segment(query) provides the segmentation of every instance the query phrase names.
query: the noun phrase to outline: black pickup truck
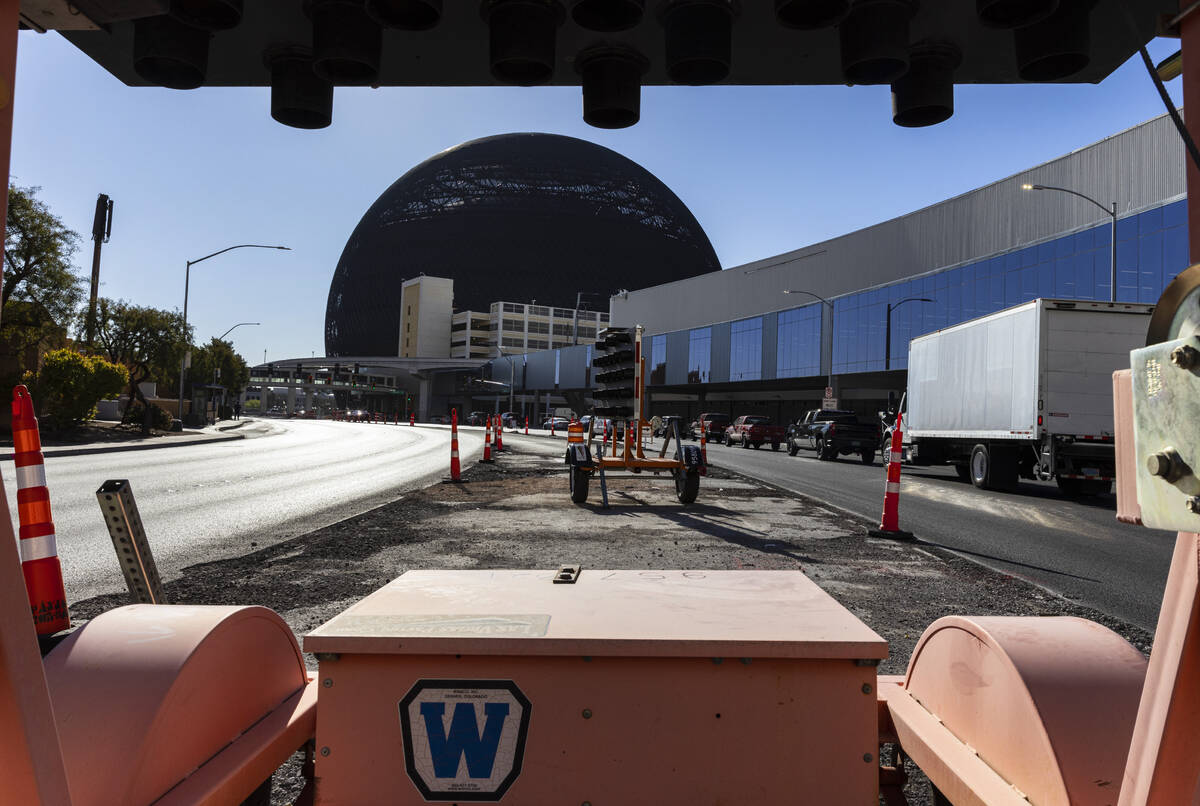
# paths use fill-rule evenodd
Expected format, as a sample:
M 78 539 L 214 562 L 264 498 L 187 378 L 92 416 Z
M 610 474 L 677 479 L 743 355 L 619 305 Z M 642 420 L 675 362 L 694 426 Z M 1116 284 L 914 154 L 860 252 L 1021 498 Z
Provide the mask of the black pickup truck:
M 858 453 L 863 464 L 873 464 L 876 449 L 880 443 L 880 428 L 878 424 L 862 424 L 853 412 L 820 409 L 808 411 L 803 418 L 789 426 L 786 439 L 789 455 L 795 456 L 801 447 L 815 449 L 819 460 L 834 460 L 840 455 Z

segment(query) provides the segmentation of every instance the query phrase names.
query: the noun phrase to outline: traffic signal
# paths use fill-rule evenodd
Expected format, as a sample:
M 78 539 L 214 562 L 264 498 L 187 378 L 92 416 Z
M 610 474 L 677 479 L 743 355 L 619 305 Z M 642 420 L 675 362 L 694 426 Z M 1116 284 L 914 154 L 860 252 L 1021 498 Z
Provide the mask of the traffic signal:
M 594 409 L 595 414 L 605 417 L 618 418 L 632 417 L 634 413 L 635 384 L 637 372 L 632 330 L 627 328 L 607 328 L 599 333 L 593 365 L 596 370 L 595 381 L 598 386 L 593 396 L 598 404 Z

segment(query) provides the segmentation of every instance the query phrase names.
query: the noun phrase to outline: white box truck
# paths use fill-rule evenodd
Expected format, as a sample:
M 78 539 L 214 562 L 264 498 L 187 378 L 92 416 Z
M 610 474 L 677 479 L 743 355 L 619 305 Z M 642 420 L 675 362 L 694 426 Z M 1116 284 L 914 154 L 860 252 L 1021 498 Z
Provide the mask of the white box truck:
M 1115 474 L 1113 431 L 1112 372 L 1129 366 L 1129 351 L 1144 345 L 1153 305 L 1047 299 L 1039 299 L 911 340 L 903 427 L 904 460 L 918 465 L 953 464 L 961 477 L 982 488 L 1014 490 L 1019 478 L 1055 480 L 1067 495 L 1095 495 L 1110 491 Z

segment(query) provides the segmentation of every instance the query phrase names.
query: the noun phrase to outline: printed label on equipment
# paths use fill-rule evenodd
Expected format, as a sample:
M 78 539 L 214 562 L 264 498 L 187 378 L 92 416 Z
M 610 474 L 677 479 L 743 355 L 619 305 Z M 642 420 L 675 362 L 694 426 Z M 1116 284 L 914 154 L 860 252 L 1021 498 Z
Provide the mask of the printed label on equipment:
M 386 615 L 345 615 L 333 622 L 322 631 L 326 635 L 412 637 L 544 637 L 551 617 L 547 614 L 508 614 L 486 615 L 430 614 Z
M 399 703 L 399 714 L 408 776 L 426 800 L 499 801 L 520 774 L 532 706 L 513 681 L 495 680 L 419 680 Z

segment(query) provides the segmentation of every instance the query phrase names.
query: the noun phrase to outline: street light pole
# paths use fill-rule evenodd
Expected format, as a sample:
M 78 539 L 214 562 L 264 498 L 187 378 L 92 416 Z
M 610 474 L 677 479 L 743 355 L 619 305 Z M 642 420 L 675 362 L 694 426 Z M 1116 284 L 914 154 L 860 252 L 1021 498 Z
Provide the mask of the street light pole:
M 185 293 L 183 311 L 183 333 L 185 340 L 187 336 L 187 324 L 188 302 L 190 282 L 190 267 L 194 265 L 232 250 L 244 248 L 252 248 L 273 249 L 290 251 L 290 247 L 253 244 L 240 244 L 220 250 L 195 260 L 187 261 L 185 269 Z M 183 415 L 184 384 L 186 376 L 187 360 L 190 349 L 186 349 L 181 362 L 178 401 L 178 415 L 182 423 Z
M 1110 270 L 1110 301 L 1115 303 L 1117 290 L 1117 264 L 1116 260 L 1117 230 L 1117 202 L 1113 201 L 1110 208 L 1089 196 L 1074 190 L 1066 188 L 1027 183 L 1022 185 L 1022 190 L 1047 190 L 1063 192 L 1082 198 L 1098 207 L 1111 217 Z
M 577 294 L 576 304 L 573 314 L 573 329 L 572 346 L 578 345 L 578 323 L 580 306 L 583 297 L 588 297 L 603 296 L 595 292 L 585 292 L 579 291 Z
M 785 289 L 781 292 L 784 294 L 804 294 L 815 298 L 828 307 L 830 311 L 830 360 L 827 377 L 827 386 L 831 391 L 833 388 L 833 358 L 832 354 L 833 350 L 833 320 L 834 304 L 826 298 L 809 291 Z
M 907 298 L 893 304 L 887 303 L 886 322 L 885 355 L 885 370 L 890 370 L 891 336 L 891 314 L 894 309 L 907 302 L 917 301 L 922 302 L 934 302 L 934 300 L 927 298 Z
M 255 322 L 242 322 L 236 324 L 223 333 L 217 340 L 222 340 L 231 332 L 238 327 L 247 325 L 256 326 L 261 325 L 261 323 Z M 264 362 L 265 360 L 265 350 L 264 352 Z

